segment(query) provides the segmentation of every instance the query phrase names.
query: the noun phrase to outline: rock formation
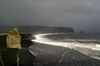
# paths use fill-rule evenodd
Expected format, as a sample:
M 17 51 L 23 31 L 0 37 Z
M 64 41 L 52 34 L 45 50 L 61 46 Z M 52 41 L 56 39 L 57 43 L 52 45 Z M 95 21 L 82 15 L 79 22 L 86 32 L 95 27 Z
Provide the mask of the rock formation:
M 21 36 L 19 34 L 18 28 L 13 28 L 15 29 L 11 30 L 6 39 L 7 47 L 8 48 L 21 48 Z

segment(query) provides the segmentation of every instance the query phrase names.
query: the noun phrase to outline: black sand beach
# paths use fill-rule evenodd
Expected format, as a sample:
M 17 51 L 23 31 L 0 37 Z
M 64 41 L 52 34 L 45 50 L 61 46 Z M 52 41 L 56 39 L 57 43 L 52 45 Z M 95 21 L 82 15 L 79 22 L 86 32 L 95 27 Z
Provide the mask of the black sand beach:
M 95 59 L 84 54 L 76 50 L 68 48 L 57 46 L 52 45 L 48 45 L 41 43 L 33 42 L 30 40 L 35 39 L 37 38 L 33 37 L 34 33 L 33 35 L 31 34 L 22 34 L 21 37 L 22 35 L 22 40 L 21 45 L 22 43 L 22 49 L 20 49 L 20 53 L 19 58 L 20 58 L 19 63 L 20 66 L 100 66 L 100 60 L 96 59 Z M 0 39 L 1 43 L 0 42 L 0 46 L 1 44 L 0 49 L 1 47 L 0 51 L 2 54 L 0 55 L 5 57 L 3 57 L 4 59 L 2 60 L 6 60 L 8 58 L 5 56 L 9 56 L 13 54 L 13 51 L 12 54 L 9 54 L 9 51 L 8 54 L 4 53 L 10 49 L 6 49 L 6 45 L 5 41 L 6 35 L 3 35 L 1 36 L 0 37 L 1 38 L 3 39 Z M 13 60 L 9 58 L 9 60 L 8 61 L 10 62 L 7 62 L 6 61 L 6 66 L 8 65 L 9 66 L 8 63 L 13 61 Z M 16 66 L 18 64 L 12 64 L 12 66 Z

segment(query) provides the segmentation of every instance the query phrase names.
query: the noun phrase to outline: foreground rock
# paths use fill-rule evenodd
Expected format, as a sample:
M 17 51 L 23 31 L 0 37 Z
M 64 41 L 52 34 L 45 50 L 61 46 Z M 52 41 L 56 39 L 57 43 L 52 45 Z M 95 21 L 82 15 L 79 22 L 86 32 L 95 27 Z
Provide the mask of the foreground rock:
M 35 56 L 34 57 L 31 53 L 30 55 L 30 52 L 29 52 L 27 47 L 31 45 L 32 44 L 33 44 L 28 37 L 31 35 L 29 34 L 21 34 L 21 40 L 22 38 L 21 42 L 21 46 L 24 47 L 20 49 L 20 50 L 16 48 L 8 48 L 6 42 L 7 35 L 0 35 L 0 52 L 1 56 L 0 54 L 1 58 L 0 61 L 0 66 L 2 66 L 4 64 L 4 66 L 17 66 L 17 56 L 18 54 L 16 53 L 19 53 L 19 59 L 20 57 L 19 62 L 20 66 L 33 66 L 33 64 Z M 3 61 L 3 63 L 2 65 L 1 61 Z M 32 37 L 32 39 L 33 39 L 33 38 Z M 26 49 L 25 50 L 25 48 L 26 48 Z

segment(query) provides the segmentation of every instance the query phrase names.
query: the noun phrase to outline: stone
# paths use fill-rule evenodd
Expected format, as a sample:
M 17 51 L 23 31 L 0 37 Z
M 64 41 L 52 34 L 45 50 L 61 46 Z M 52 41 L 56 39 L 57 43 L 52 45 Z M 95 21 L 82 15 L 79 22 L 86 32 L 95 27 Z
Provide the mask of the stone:
M 6 39 L 7 47 L 8 48 L 21 48 L 21 37 L 19 33 L 18 28 L 13 28 L 15 29 L 11 30 Z

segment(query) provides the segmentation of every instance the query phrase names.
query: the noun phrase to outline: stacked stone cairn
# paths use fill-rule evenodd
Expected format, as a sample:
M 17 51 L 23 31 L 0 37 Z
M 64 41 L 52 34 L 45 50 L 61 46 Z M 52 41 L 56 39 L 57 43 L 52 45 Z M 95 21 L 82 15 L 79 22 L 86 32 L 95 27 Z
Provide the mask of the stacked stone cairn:
M 21 46 L 21 36 L 19 34 L 18 28 L 13 28 L 15 29 L 11 30 L 7 37 L 6 41 L 7 45 L 7 48 L 19 48 L 20 50 Z

